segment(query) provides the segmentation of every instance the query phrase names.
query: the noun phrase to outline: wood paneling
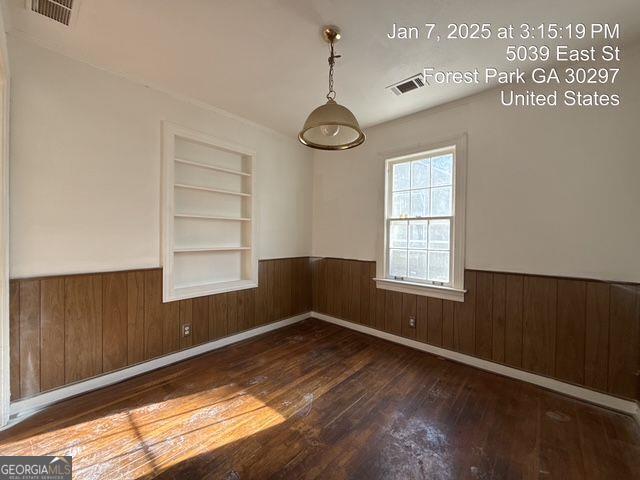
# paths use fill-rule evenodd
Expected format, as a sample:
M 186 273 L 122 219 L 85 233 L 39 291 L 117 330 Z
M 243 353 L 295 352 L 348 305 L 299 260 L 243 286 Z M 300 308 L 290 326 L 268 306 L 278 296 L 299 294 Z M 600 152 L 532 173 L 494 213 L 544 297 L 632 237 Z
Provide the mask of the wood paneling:
M 454 348 L 458 351 L 473 355 L 475 352 L 475 324 L 476 302 L 476 272 L 472 271 L 465 271 L 465 288 L 467 291 L 464 302 L 455 302 L 454 309 Z
M 506 275 L 499 273 L 493 273 L 492 323 L 492 359 L 497 362 L 505 363 L 506 331 Z
M 477 272 L 476 277 L 476 296 L 475 319 L 476 340 L 475 351 L 477 356 L 487 359 L 492 359 L 493 348 L 492 344 L 493 340 L 493 274 L 489 272 Z
M 40 364 L 41 390 L 46 391 L 64 385 L 65 381 L 65 316 L 64 307 L 65 295 L 64 278 L 56 278 L 44 279 L 41 283 L 40 325 L 41 333 Z
M 586 294 L 586 282 L 576 280 L 558 279 L 557 296 L 557 313 L 556 352 L 555 377 L 577 384 L 584 384 L 585 358 Z
M 145 357 L 145 307 L 144 301 L 145 289 L 145 271 L 134 271 L 127 273 L 127 357 L 127 364 L 130 365 L 143 361 Z
M 163 349 L 163 327 L 161 311 L 162 307 L 162 270 L 149 270 L 145 272 L 144 287 L 144 359 L 150 359 L 162 355 Z
M 193 298 L 192 323 L 192 333 L 193 337 L 192 341 L 193 345 L 198 345 L 209 341 L 209 301 L 208 297 Z
M 128 276 L 127 272 L 105 274 L 102 276 L 103 302 L 102 328 L 103 332 L 103 344 L 110 347 L 102 349 L 102 359 L 104 371 L 110 371 L 124 367 L 128 362 Z
M 415 295 L 403 293 L 402 296 L 402 304 L 401 327 L 401 332 L 403 337 L 414 339 L 416 338 L 417 316 L 417 299 Z M 413 318 L 416 322 L 416 327 L 411 327 L 408 319 Z
M 506 291 L 505 298 L 505 364 L 518 368 L 522 367 L 523 337 L 523 290 L 524 280 L 522 275 L 514 275 L 508 274 L 505 280 Z
M 497 361 L 628 398 L 640 398 L 638 380 L 640 365 L 640 286 L 491 272 L 466 271 L 468 293 L 464 303 L 414 296 L 375 288 L 375 262 L 314 258 L 297 258 L 260 261 L 260 288 L 163 304 L 160 269 L 11 281 L 10 306 L 11 396 L 13 400 L 116 369 L 300 313 L 314 310 L 445 348 Z M 191 323 L 192 335 L 183 339 L 181 325 Z M 417 329 L 408 328 L 408 315 L 416 315 Z
M 11 399 L 15 400 L 193 346 L 277 320 L 310 311 L 312 298 L 311 261 L 306 257 L 263 261 L 259 263 L 259 288 L 167 303 L 162 302 L 162 278 L 160 269 L 15 280 L 11 280 L 10 305 Z M 184 324 L 191 324 L 191 335 L 182 336 Z
M 523 368 L 544 375 L 552 376 L 554 372 L 556 343 L 557 287 L 557 280 L 549 277 L 525 276 L 524 281 L 523 322 Z
M 640 313 L 640 287 L 635 285 L 628 285 L 612 284 L 610 292 L 610 338 L 609 361 L 609 381 L 608 385 L 609 391 L 625 397 L 639 398 L 640 376 L 640 327 L 639 323 Z
M 40 317 L 40 282 L 36 280 L 22 282 L 19 289 L 20 301 L 20 388 L 22 396 L 28 396 L 40 392 Z
M 586 288 L 586 314 L 585 337 L 585 384 L 590 387 L 601 390 L 607 390 L 609 351 L 610 291 L 609 284 L 601 282 L 588 282 Z
M 77 275 L 65 277 L 65 384 L 88 378 L 102 373 L 103 369 L 102 328 L 102 275 Z M 25 307 L 21 304 L 21 310 Z
M 513 274 L 467 270 L 465 274 L 466 299 L 463 303 L 404 294 L 375 288 L 375 262 L 315 258 L 313 268 L 313 310 L 441 347 L 508 365 L 628 398 L 640 399 L 639 383 L 640 357 L 640 286 L 520 274 Z M 358 319 L 348 309 L 346 317 L 341 316 L 340 304 L 357 304 L 352 297 L 360 294 Z M 416 312 L 417 329 L 408 329 L 408 316 Z M 343 288 L 359 283 L 359 288 Z
M 20 382 L 20 297 L 19 292 L 20 286 L 20 282 L 13 280 L 10 283 L 10 364 L 10 399 L 15 400 L 21 397 Z

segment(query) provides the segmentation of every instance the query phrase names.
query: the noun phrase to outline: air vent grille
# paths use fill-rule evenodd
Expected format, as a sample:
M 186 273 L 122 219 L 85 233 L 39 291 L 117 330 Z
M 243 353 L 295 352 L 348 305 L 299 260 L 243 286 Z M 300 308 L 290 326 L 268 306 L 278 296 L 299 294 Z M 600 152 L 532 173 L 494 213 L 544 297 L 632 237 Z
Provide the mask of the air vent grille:
M 31 0 L 31 9 L 32 11 L 47 17 L 53 20 L 68 26 L 70 22 L 74 0 Z
M 392 91 L 397 96 L 405 94 L 425 86 L 422 74 L 417 74 L 390 86 L 386 87 L 388 89 Z

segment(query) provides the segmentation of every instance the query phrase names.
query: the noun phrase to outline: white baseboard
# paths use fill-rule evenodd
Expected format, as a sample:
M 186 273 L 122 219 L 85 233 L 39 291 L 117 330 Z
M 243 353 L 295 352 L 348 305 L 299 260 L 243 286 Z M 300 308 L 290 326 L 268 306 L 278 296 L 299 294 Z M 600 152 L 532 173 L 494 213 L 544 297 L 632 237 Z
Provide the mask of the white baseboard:
M 12 402 L 10 406 L 10 422 L 3 428 L 8 428 L 39 410 L 50 405 L 71 397 L 110 385 L 169 365 L 243 340 L 299 322 L 310 317 L 310 313 L 305 313 L 282 320 L 184 350 L 170 354 L 83 381 L 66 386 L 28 398 Z
M 416 341 L 385 332 L 363 325 L 350 322 L 316 312 L 311 312 L 312 317 L 403 345 L 491 372 L 537 385 L 562 394 L 617 411 L 633 416 L 640 425 L 640 408 L 637 402 L 626 400 L 610 395 L 602 393 L 543 376 L 509 367 L 504 365 Z

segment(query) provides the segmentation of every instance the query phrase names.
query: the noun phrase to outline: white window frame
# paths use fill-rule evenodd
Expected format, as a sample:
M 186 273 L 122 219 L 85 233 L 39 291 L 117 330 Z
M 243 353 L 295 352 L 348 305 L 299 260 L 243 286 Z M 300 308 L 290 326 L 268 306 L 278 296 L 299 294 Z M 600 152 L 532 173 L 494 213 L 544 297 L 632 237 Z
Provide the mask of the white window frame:
M 384 163 L 385 173 L 385 196 L 383 218 L 383 247 L 378 260 L 378 271 L 375 279 L 377 287 L 383 289 L 462 302 L 464 301 L 464 292 L 465 236 L 466 174 L 467 140 L 466 134 L 461 134 L 454 138 L 427 145 L 409 152 L 400 152 L 386 156 Z M 408 279 L 395 279 L 388 274 L 390 222 L 394 219 L 389 216 L 391 205 L 392 192 L 391 181 L 393 164 L 405 162 L 452 151 L 454 155 L 453 172 L 453 211 L 451 217 L 423 217 L 426 219 L 451 218 L 451 246 L 450 281 L 447 285 L 431 282 Z

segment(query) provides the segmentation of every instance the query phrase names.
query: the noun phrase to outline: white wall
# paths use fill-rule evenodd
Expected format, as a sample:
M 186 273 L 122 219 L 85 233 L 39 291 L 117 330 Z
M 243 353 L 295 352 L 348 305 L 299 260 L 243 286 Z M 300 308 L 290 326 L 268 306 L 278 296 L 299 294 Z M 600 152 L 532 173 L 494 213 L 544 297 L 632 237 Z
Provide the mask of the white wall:
M 622 79 L 623 108 L 514 109 L 500 106 L 495 90 L 368 129 L 366 145 L 345 153 L 321 152 L 314 156 L 314 192 L 313 255 L 375 260 L 382 242 L 384 157 L 396 151 L 419 148 L 463 132 L 468 132 L 467 219 L 466 267 L 479 269 L 558 275 L 640 282 L 640 157 L 638 150 L 640 119 L 640 48 L 624 51 Z
M 12 71 L 11 236 L 11 277 L 23 277 L 68 273 L 116 270 L 158 266 L 160 255 L 160 148 L 161 120 L 168 120 L 250 148 L 257 152 L 259 258 L 270 258 L 309 255 L 311 245 L 312 154 L 293 138 L 288 138 L 260 126 L 178 99 L 52 52 L 18 38 L 9 36 L 9 47 Z

